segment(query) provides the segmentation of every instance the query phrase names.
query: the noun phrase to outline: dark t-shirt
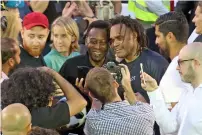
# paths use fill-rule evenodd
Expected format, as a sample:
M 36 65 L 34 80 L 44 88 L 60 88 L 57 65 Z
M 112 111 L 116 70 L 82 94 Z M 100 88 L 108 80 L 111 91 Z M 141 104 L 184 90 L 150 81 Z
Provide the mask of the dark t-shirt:
M 31 111 L 32 119 L 32 126 L 38 126 L 44 128 L 50 128 L 54 129 L 60 127 L 69 123 L 70 121 L 70 116 L 68 104 L 66 102 L 62 102 L 50 107 L 42 107 L 38 109 L 33 110 Z
M 130 71 L 131 77 L 131 84 L 134 91 L 135 92 L 139 92 L 149 103 L 149 98 L 145 90 L 141 87 L 140 72 L 140 63 L 144 64 L 143 65 L 143 68 L 144 72 L 145 72 L 152 76 L 157 82 L 159 85 L 159 83 L 167 68 L 169 64 L 167 60 L 159 54 L 155 52 L 145 48 L 138 58 L 133 61 L 129 63 L 128 63 L 124 60 L 120 63 L 123 63 L 127 65 Z
M 26 51 L 21 47 L 20 46 L 21 52 L 20 56 L 21 60 L 21 63 L 20 61 L 19 67 L 37 67 L 46 66 L 45 62 L 42 55 L 39 56 L 39 58 L 36 58 L 32 56 Z

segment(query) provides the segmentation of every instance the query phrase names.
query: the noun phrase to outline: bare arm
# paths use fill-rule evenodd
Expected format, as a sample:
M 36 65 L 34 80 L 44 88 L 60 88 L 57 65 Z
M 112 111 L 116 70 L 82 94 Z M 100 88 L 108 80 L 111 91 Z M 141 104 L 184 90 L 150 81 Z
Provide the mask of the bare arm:
M 112 1 L 112 2 L 114 6 L 114 13 L 117 14 L 121 14 L 122 8 L 122 4 L 120 0 L 116 0 L 118 1 Z
M 70 116 L 73 116 L 82 111 L 83 109 L 87 104 L 86 100 L 84 99 L 82 95 L 80 95 L 78 91 L 67 81 L 58 73 L 55 71 L 51 69 L 46 67 L 42 67 L 42 70 L 44 70 L 50 74 L 52 75 L 56 82 L 60 87 L 62 90 L 64 94 L 67 99 L 66 103 L 68 104 L 69 108 Z
M 30 3 L 30 5 L 33 11 L 35 12 L 39 12 L 43 13 L 47 8 L 49 3 L 49 0 L 44 1 L 40 0 L 31 0 Z

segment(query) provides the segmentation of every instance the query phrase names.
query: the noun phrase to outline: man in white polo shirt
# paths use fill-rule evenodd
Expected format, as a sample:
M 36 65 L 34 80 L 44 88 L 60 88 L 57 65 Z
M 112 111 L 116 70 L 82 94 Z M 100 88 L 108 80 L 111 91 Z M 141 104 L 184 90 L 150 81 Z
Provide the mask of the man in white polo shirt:
M 183 47 L 179 54 L 178 64 L 177 69 L 180 74 L 181 80 L 192 85 L 192 89 L 184 89 L 178 103 L 176 105 L 170 113 L 167 108 L 164 101 L 163 96 L 161 92 L 161 87 L 158 86 L 155 80 L 149 75 L 145 73 L 142 75 L 141 73 L 142 86 L 148 93 L 150 100 L 152 106 L 154 111 L 156 120 L 159 126 L 165 134 L 178 135 L 202 135 L 202 107 L 201 103 L 202 95 L 202 42 L 195 42 L 190 44 Z M 145 78 L 145 85 L 143 82 Z
M 159 86 L 163 95 L 165 101 L 168 106 L 167 107 L 171 110 L 178 101 L 180 96 L 183 89 L 189 89 L 189 85 L 188 85 L 181 81 L 180 76 L 177 70 L 176 69 L 177 65 L 178 55 L 181 49 L 187 44 L 188 34 L 188 23 L 185 16 L 181 13 L 177 12 L 169 12 L 159 17 L 156 22 L 155 25 L 156 43 L 159 47 L 162 54 L 171 59 L 171 62 L 160 82 Z

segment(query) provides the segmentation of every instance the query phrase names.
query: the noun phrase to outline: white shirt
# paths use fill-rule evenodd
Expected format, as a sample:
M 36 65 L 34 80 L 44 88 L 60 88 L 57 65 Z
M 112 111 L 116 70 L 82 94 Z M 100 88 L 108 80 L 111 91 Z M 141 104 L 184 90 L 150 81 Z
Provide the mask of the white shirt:
M 195 39 L 200 35 L 196 33 L 196 29 L 194 29 L 194 30 L 188 39 L 188 44 L 193 43 Z
M 9 79 L 7 75 L 2 71 L 1 74 L 0 83 L 2 83 L 5 79 Z
M 157 123 L 165 134 L 180 135 L 202 135 L 202 84 L 200 84 L 196 89 L 188 90 L 184 90 L 181 95 L 180 99 L 178 103 L 172 110 L 171 112 L 168 110 L 166 106 L 164 101 L 163 96 L 159 88 L 156 90 L 152 92 L 148 92 L 149 98 L 154 111 Z
M 182 91 L 185 89 L 192 89 L 192 86 L 189 84 L 182 81 L 179 73 L 177 69 L 176 70 L 178 63 L 178 56 L 176 56 L 172 61 L 168 67 L 165 73 L 160 82 L 160 83 L 159 87 L 163 95 L 164 99 L 164 101 L 168 104 L 170 104 L 172 102 L 178 102 Z

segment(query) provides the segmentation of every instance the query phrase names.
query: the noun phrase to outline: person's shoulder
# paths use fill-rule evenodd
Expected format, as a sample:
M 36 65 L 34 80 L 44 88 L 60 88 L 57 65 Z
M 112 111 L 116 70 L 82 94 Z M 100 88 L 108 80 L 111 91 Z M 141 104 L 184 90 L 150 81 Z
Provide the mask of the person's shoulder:
M 143 56 L 147 59 L 152 62 L 156 62 L 165 64 L 169 64 L 167 60 L 161 55 L 160 54 L 149 49 L 145 49 L 142 53 Z
M 86 57 L 86 55 L 77 55 L 77 56 L 67 59 L 64 64 L 69 64 L 76 63 L 80 63 L 84 61 Z

